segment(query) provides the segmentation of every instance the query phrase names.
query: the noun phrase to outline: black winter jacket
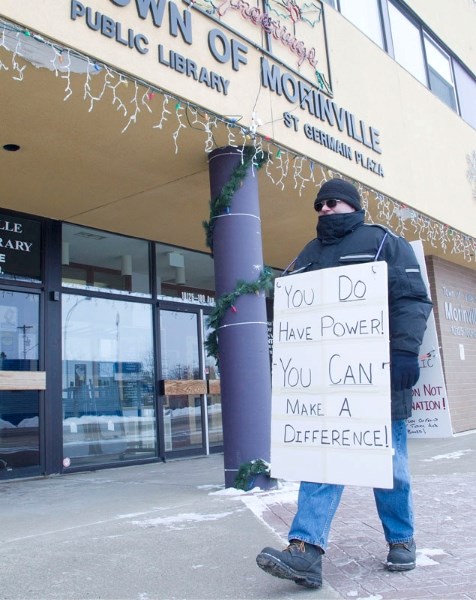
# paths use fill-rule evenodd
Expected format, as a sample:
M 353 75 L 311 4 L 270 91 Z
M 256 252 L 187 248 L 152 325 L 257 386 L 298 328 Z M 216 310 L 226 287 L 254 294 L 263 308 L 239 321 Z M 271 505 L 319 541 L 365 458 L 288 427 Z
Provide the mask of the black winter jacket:
M 432 304 L 427 295 L 426 288 L 420 273 L 420 268 L 412 248 L 406 240 L 394 234 L 391 230 L 379 225 L 368 225 L 364 223 L 364 210 L 349 213 L 327 215 L 319 219 L 317 227 L 317 237 L 308 243 L 298 256 L 294 264 L 293 273 L 368 262 L 376 260 L 385 260 L 388 265 L 388 288 L 389 312 L 390 350 L 401 350 L 418 354 L 426 327 L 426 322 L 432 308 Z M 397 392 L 392 389 L 391 400 L 391 408 L 392 420 L 405 419 L 411 416 L 412 398 L 412 389 Z

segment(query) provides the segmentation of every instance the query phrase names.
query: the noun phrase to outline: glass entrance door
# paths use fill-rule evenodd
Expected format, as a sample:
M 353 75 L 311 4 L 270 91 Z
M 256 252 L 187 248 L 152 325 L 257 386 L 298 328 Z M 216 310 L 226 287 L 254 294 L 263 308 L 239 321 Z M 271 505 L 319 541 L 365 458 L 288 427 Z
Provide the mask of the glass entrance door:
M 205 446 L 204 399 L 207 390 L 203 370 L 201 346 L 202 342 L 199 310 L 178 310 L 175 304 L 174 308 L 162 307 L 159 312 L 160 332 L 161 391 L 164 426 L 164 436 L 165 452 L 178 452 L 189 453 L 195 449 L 202 453 Z
M 40 392 L 32 387 L 29 381 L 29 373 L 39 371 L 39 294 L 0 290 L 0 370 L 5 371 L 0 392 L 0 479 L 36 473 L 40 472 Z
M 204 347 L 205 374 L 207 381 L 207 402 L 208 448 L 210 453 L 215 452 L 220 452 L 223 448 L 223 432 L 222 421 L 221 398 L 220 373 L 218 363 L 214 356 L 208 356 Z M 203 323 L 203 335 L 205 341 L 211 330 L 207 322 L 207 314 L 204 314 Z
M 157 454 L 154 396 L 154 363 L 152 329 L 152 307 L 147 304 L 63 293 L 63 466 L 71 468 L 136 460 L 144 458 L 154 458 Z

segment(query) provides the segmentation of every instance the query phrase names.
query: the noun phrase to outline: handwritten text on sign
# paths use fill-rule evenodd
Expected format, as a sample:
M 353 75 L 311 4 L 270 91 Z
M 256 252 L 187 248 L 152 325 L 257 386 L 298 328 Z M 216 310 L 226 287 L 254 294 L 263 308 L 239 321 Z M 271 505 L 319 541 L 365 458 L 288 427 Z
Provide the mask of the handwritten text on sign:
M 376 262 L 367 264 L 341 267 L 288 276 L 275 281 L 273 341 L 271 461 L 273 477 L 284 479 L 359 485 L 385 488 L 392 487 L 392 466 L 387 271 L 386 262 Z

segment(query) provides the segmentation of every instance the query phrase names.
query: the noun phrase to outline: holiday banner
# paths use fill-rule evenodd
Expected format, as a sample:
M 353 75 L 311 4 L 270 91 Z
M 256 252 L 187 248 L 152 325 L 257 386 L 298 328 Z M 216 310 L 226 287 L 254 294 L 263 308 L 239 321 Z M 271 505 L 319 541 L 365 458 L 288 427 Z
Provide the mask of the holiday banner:
M 271 476 L 280 479 L 391 488 L 393 484 L 392 461 L 387 274 L 385 261 L 327 269 L 275 279 L 273 338 L 271 452 Z
M 420 350 L 420 378 L 412 390 L 412 416 L 407 422 L 407 429 L 409 437 L 422 438 L 435 438 L 452 437 L 453 433 L 444 377 L 434 314 L 432 310 L 427 322 L 427 326 Z M 428 296 L 431 296 L 424 255 L 422 242 L 419 240 L 411 243 L 420 266 L 421 271 L 427 290 Z

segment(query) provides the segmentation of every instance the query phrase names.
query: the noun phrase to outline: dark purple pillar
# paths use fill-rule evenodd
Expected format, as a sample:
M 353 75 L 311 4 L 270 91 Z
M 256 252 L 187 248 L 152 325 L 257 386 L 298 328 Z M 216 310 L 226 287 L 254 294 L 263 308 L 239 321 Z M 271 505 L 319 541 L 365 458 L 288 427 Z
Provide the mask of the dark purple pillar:
M 255 459 L 270 460 L 271 384 L 265 294 L 243 294 L 236 299 L 235 310 L 227 310 L 218 332 L 224 448 L 225 487 L 233 487 L 236 475 L 241 465 Z M 234 194 L 229 212 L 217 217 L 214 223 L 213 244 L 215 271 L 216 297 L 234 291 L 239 280 L 248 283 L 256 281 L 263 269 L 263 259 L 257 171 L 250 167 L 241 187 Z M 209 162 L 211 197 L 216 198 L 230 178 L 236 166 L 240 165 L 241 153 L 235 147 L 215 149 L 210 155 Z

